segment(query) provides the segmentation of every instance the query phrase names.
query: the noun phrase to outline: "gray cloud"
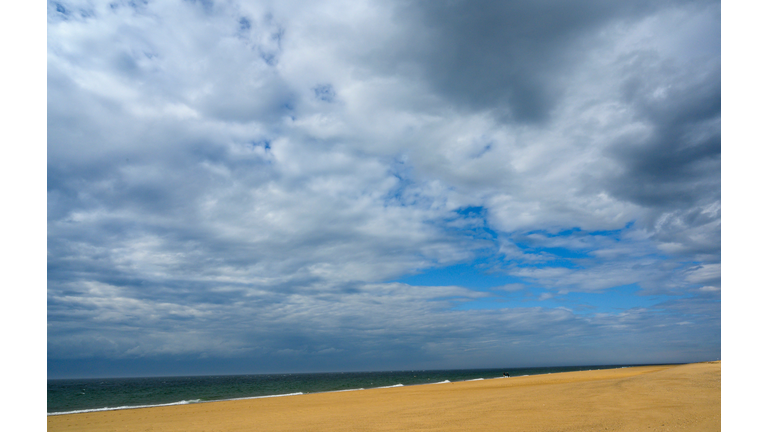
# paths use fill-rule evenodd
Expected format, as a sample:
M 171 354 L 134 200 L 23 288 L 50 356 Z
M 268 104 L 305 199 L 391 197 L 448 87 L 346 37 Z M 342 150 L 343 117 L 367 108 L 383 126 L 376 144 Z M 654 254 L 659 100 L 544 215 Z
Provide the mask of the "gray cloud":
M 425 78 L 436 90 L 472 110 L 495 110 L 502 118 L 525 122 L 541 122 L 549 119 L 550 114 L 561 101 L 567 85 L 568 75 L 597 43 L 601 43 L 601 32 L 610 31 L 611 27 L 634 23 L 671 6 L 665 2 L 608 2 L 600 0 L 575 3 L 564 1 L 528 1 L 508 2 L 491 0 L 479 2 L 463 1 L 444 3 L 405 2 L 397 12 L 397 17 L 406 21 L 416 21 L 415 30 L 403 44 L 406 52 L 413 50 L 412 56 Z M 679 2 L 679 7 L 689 2 Z
M 574 362 L 626 362 L 633 353 L 653 361 L 695 361 L 719 352 L 719 298 L 720 226 L 720 97 L 719 4 L 689 3 L 462 3 L 441 4 L 360 2 L 355 4 L 284 2 L 58 2 L 48 6 L 48 365 L 69 361 L 197 359 L 214 369 L 210 359 L 254 359 L 254 368 L 326 368 L 465 367 L 540 363 L 562 351 Z M 459 307 L 494 296 L 486 290 L 457 286 L 412 286 L 395 281 L 406 275 L 479 260 L 481 267 L 517 279 L 500 289 L 519 294 L 537 288 L 554 302 L 562 292 L 600 293 L 615 286 L 638 284 L 643 295 L 667 296 L 658 308 L 587 314 L 547 303 L 479 309 Z M 684 350 L 653 345 L 664 339 L 688 341 Z M 599 347 L 613 342 L 626 344 L 622 356 Z M 631 347 L 618 329 L 636 332 Z

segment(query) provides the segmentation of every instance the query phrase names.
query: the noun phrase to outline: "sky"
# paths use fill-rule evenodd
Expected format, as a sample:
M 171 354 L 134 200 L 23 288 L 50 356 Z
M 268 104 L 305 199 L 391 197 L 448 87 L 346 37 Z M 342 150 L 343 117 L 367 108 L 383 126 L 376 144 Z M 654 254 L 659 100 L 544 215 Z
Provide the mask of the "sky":
M 49 378 L 665 363 L 713 360 L 721 358 L 721 3 L 705 1 L 322 1 L 65 1 L 47 2 L 47 239 L 47 369 Z

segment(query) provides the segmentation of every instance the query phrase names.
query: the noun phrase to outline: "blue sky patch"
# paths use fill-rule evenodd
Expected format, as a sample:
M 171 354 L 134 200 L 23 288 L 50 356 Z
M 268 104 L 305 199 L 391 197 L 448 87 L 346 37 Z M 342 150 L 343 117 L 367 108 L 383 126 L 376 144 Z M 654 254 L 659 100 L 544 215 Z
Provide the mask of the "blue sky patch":
M 328 84 L 323 85 L 319 85 L 314 88 L 314 93 L 316 98 L 323 101 L 328 102 L 334 102 L 336 94 L 334 89 L 332 85 Z

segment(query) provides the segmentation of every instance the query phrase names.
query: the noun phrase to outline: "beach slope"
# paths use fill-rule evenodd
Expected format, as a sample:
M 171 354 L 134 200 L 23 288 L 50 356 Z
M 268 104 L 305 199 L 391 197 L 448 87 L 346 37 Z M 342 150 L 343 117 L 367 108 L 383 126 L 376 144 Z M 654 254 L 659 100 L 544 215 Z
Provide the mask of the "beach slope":
M 52 416 L 48 417 L 48 431 L 183 431 L 187 432 L 202 431 L 603 431 L 719 431 L 721 402 L 720 361 L 672 366 L 650 366 L 427 385 L 220 402 Z

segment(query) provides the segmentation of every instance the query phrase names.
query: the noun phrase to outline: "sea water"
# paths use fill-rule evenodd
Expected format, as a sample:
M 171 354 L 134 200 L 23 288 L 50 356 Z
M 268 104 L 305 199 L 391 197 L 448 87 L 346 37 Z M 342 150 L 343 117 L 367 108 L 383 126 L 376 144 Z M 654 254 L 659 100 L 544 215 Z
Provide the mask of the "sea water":
M 617 368 L 630 365 L 615 365 L 611 366 L 589 366 L 503 369 L 430 370 L 376 372 L 312 373 L 212 376 L 125 378 L 68 379 L 47 380 L 47 411 L 49 415 L 146 407 L 265 397 L 287 397 L 310 393 L 357 390 L 414 385 L 434 384 L 485 379 L 500 378 L 507 372 L 511 377 L 562 372 Z

